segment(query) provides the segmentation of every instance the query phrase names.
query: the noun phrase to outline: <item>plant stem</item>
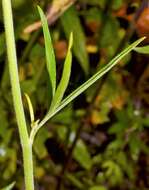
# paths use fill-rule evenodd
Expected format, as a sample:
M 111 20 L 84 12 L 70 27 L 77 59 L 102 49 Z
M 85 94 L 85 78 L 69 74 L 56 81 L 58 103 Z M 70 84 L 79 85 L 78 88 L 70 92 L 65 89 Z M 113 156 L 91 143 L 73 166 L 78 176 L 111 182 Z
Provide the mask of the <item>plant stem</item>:
M 26 190 L 34 190 L 33 168 L 32 151 L 32 147 L 29 138 L 27 128 L 24 111 L 23 106 L 19 81 L 18 69 L 17 64 L 17 60 L 15 42 L 14 35 L 13 20 L 12 15 L 11 0 L 2 0 L 2 4 L 4 17 L 5 30 L 6 40 L 8 59 L 8 62 L 10 75 L 10 79 L 11 83 L 13 100 L 15 110 L 19 132 L 21 143 L 23 154 L 24 170 L 25 180 L 25 184 Z

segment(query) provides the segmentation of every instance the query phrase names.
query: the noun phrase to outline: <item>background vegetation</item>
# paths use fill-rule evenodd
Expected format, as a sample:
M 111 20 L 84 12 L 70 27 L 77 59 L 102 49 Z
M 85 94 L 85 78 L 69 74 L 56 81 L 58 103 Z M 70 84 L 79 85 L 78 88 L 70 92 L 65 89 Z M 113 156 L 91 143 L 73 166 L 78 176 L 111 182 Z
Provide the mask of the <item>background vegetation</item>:
M 36 138 L 34 146 L 34 165 L 35 171 L 36 189 L 55 190 L 65 189 L 72 190 L 86 189 L 91 190 L 145 190 L 149 189 L 149 134 L 148 130 L 149 124 L 148 110 L 149 98 L 149 73 L 148 56 L 133 52 L 119 63 L 120 64 L 57 115 L 41 129 Z M 137 0 L 91 0 L 80 0 L 76 1 L 70 0 L 55 0 L 52 2 L 44 0 L 12 0 L 15 26 L 16 42 L 19 64 L 19 74 L 23 93 L 28 93 L 33 103 L 36 118 L 42 118 L 45 114 L 49 106 L 50 101 L 48 84 L 49 82 L 48 74 L 46 70 L 44 44 L 42 30 L 37 26 L 41 23 L 32 24 L 39 20 L 37 9 L 37 5 L 42 6 L 48 15 L 51 34 L 55 50 L 57 62 L 57 81 L 60 80 L 63 63 L 67 50 L 69 34 L 73 30 L 74 37 L 72 70 L 71 79 L 67 90 L 66 95 L 76 88 L 97 71 L 128 44 L 140 37 L 146 35 L 147 37 L 143 45 L 149 44 L 149 5 L 148 0 L 141 1 Z M 0 10 L 0 180 L 0 188 L 16 180 L 15 189 L 23 189 L 23 176 L 21 150 L 12 101 L 6 56 L 3 21 L 1 7 Z M 27 103 L 24 97 L 24 105 L 28 122 L 30 121 Z

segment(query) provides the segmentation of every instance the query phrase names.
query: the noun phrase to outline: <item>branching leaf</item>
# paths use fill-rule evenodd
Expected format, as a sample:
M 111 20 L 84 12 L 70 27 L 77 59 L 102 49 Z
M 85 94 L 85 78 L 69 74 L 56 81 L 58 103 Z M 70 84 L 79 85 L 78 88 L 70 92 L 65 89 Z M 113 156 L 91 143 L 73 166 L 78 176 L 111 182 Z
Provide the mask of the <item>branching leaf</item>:
M 50 111 L 50 112 L 55 110 L 58 106 L 60 103 L 62 99 L 69 82 L 71 70 L 72 60 L 72 55 L 71 50 L 73 42 L 73 37 L 72 33 L 70 34 L 69 45 L 68 50 L 65 61 L 64 66 L 64 67 L 61 80 L 58 86 L 54 97 L 51 104 Z
M 75 90 L 63 100 L 60 104 L 57 109 L 51 112 L 48 112 L 44 119 L 40 122 L 38 126 L 32 130 L 30 138 L 32 142 L 36 134 L 41 127 L 53 116 L 67 105 L 78 96 L 82 93 L 99 79 L 105 74 L 109 71 L 123 58 L 130 52 L 140 43 L 145 39 L 144 37 L 139 39 L 130 45 L 114 58 L 105 66 L 88 80 L 83 84 Z
M 60 106 L 56 109 L 54 113 L 52 113 L 50 117 L 52 117 L 54 115 L 68 104 L 78 96 L 82 93 L 93 84 L 105 74 L 109 71 L 124 57 L 131 51 L 140 43 L 146 38 L 143 38 L 145 37 L 141 38 L 130 45 L 124 50 L 114 58 L 105 66 L 99 71 L 83 84 L 75 90 L 61 102 Z
M 139 53 L 145 54 L 149 54 L 149 45 L 141 47 L 136 47 L 134 50 Z
M 48 26 L 48 23 L 46 18 L 41 8 L 38 5 L 38 9 L 40 16 L 42 24 L 44 36 L 45 44 L 46 57 L 47 67 L 50 79 L 51 86 L 52 90 L 52 94 L 54 97 L 56 86 L 56 65 L 55 56 L 52 44 L 52 42 Z

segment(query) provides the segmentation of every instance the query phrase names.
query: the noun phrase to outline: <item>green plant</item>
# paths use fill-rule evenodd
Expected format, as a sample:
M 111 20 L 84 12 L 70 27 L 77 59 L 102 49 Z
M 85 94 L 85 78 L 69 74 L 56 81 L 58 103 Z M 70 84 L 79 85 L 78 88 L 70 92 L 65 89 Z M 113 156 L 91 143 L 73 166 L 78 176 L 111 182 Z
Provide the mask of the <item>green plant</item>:
M 28 101 L 31 120 L 31 133 L 28 132 L 27 127 L 23 106 L 21 95 L 21 91 L 19 82 L 17 60 L 14 35 L 12 12 L 11 1 L 9 0 L 2 0 L 4 19 L 6 39 L 9 69 L 12 89 L 12 93 L 14 105 L 18 126 L 21 143 L 23 155 L 23 160 L 25 180 L 25 184 L 26 190 L 33 190 L 34 188 L 33 166 L 32 151 L 32 147 L 34 140 L 35 136 L 40 128 L 52 117 L 83 92 L 100 78 L 119 62 L 120 60 L 132 50 L 141 42 L 145 39 L 143 37 L 132 44 L 119 54 L 113 59 L 104 67 L 83 84 L 74 91 L 64 99 L 63 98 L 66 89 L 68 85 L 71 70 L 72 56 L 71 50 L 73 42 L 73 36 L 71 33 L 70 36 L 68 50 L 65 61 L 63 70 L 62 77 L 59 84 L 56 89 L 56 64 L 55 57 L 47 22 L 45 17 L 40 7 L 38 7 L 42 23 L 45 41 L 45 46 L 47 63 L 47 67 L 49 75 L 51 91 L 51 104 L 49 109 L 45 117 L 41 121 L 34 119 L 34 114 L 32 105 L 28 95 L 26 95 L 27 101 Z

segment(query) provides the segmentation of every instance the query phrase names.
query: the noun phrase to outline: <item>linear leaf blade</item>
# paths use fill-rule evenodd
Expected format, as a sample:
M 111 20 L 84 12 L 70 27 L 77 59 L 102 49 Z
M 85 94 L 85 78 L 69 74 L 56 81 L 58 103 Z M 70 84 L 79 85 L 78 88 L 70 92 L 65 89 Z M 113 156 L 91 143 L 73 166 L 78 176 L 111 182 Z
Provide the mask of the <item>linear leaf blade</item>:
M 0 190 L 10 190 L 14 187 L 15 183 L 14 181 L 13 183 L 12 183 L 6 187 L 5 187 Z
M 140 47 L 136 47 L 134 50 L 139 53 L 145 54 L 149 54 L 149 45 L 145 45 L 147 46 Z
M 82 93 L 88 88 L 105 74 L 109 71 L 123 58 L 135 48 L 138 44 L 142 42 L 145 38 L 144 37 L 139 39 L 130 45 L 114 58 L 105 66 L 95 74 L 88 80 L 75 90 L 63 100 L 57 108 L 53 111 L 48 112 L 47 114 L 35 129 L 34 127 L 33 130 L 31 133 L 30 139 L 31 139 L 33 143 L 33 140 L 34 138 L 39 129 L 52 117 L 61 110 L 78 96 Z
M 55 109 L 57 108 L 57 107 L 60 103 L 62 99 L 69 82 L 71 70 L 72 60 L 72 55 L 71 50 L 73 42 L 73 37 L 72 33 L 70 34 L 69 45 L 66 57 L 65 59 L 63 71 L 61 79 L 56 91 L 55 95 L 52 101 L 50 109 L 50 112 Z
M 46 121 L 62 109 L 73 100 L 82 93 L 93 84 L 105 74 L 109 71 L 123 58 L 130 52 L 140 43 L 145 39 L 144 37 L 139 39 L 130 45 L 114 58 L 105 66 L 99 71 L 95 74 L 88 80 L 83 84 L 75 90 L 63 100 L 58 108 L 51 114 L 51 113 L 46 115 L 45 118 L 46 118 L 45 121 Z
M 55 56 L 54 52 L 51 38 L 48 26 L 48 23 L 46 18 L 41 8 L 38 5 L 38 10 L 40 15 L 43 31 L 45 44 L 46 60 L 47 67 L 49 75 L 52 90 L 52 94 L 54 97 L 56 86 L 56 63 Z

